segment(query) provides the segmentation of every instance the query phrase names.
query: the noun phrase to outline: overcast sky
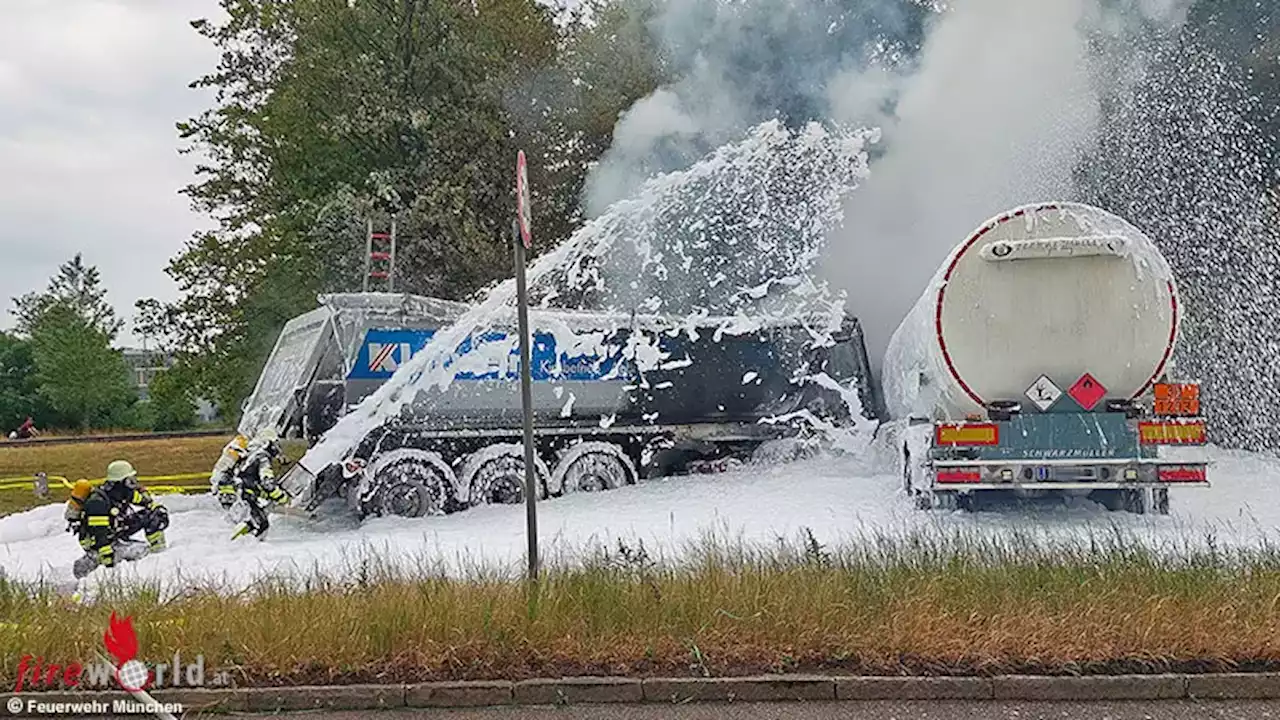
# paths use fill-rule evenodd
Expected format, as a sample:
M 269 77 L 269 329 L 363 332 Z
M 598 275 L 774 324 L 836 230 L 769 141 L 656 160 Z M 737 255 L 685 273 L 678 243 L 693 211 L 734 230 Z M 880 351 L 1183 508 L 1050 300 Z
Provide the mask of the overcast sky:
M 194 231 L 210 223 L 193 212 L 178 190 L 193 179 L 191 157 L 178 155 L 179 142 L 174 125 L 209 106 L 210 96 L 186 86 L 217 63 L 217 51 L 189 27 L 190 19 L 221 16 L 216 0 L 0 0 L 0 276 L 1 328 L 12 327 L 12 297 L 44 288 L 57 266 L 82 251 L 87 262 L 100 267 L 112 302 L 122 316 L 132 321 L 134 300 L 143 297 L 175 298 L 178 289 L 162 270 Z M 122 344 L 136 341 L 125 335 Z

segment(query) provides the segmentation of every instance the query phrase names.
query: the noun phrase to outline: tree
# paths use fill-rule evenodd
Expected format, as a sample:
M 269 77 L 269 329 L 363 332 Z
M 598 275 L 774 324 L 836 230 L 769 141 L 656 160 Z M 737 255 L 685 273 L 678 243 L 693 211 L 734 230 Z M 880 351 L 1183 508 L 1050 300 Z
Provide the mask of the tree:
M 57 301 L 44 307 L 31 331 L 32 351 L 40 393 L 68 424 L 84 429 L 106 426 L 114 422 L 120 422 L 137 398 L 129 381 L 128 369 L 120 352 L 111 349 L 108 334 L 85 318 L 78 307 L 71 302 Z
M 77 313 L 89 326 L 106 335 L 109 341 L 114 339 L 125 323 L 117 317 L 114 310 L 106 300 L 106 289 L 101 286 L 100 274 L 96 267 L 85 265 L 81 254 L 77 253 L 73 259 L 61 265 L 44 293 L 28 293 L 15 300 L 15 308 L 12 312 L 17 317 L 17 331 L 30 337 L 45 311 L 55 304 L 61 304 Z
M 181 430 L 192 427 L 195 422 L 196 404 L 194 400 L 190 381 L 183 377 L 184 371 L 180 368 L 170 368 L 157 373 L 148 386 L 149 399 L 147 405 L 151 429 L 159 431 Z
M 55 417 L 47 402 L 40 395 L 31 343 L 0 331 L 0 435 L 16 428 L 29 416 L 34 419 L 38 427 L 47 427 L 55 423 Z
M 197 168 L 198 181 L 184 190 L 196 208 L 214 215 L 220 226 L 193 238 L 167 268 L 182 290 L 182 299 L 159 312 L 149 307 L 150 326 L 172 329 L 180 356 L 196 370 L 201 389 L 225 407 L 235 407 L 250 387 L 277 331 L 287 319 L 313 307 L 318 292 L 359 290 L 362 285 L 364 219 L 396 214 L 400 228 L 397 290 L 460 298 L 509 273 L 507 237 L 513 210 L 513 172 L 517 144 L 536 156 L 567 136 L 554 122 L 543 121 L 549 97 L 529 99 L 557 55 L 560 36 L 548 11 L 532 0 L 360 0 L 222 0 L 227 22 L 196 21 L 195 29 L 224 51 L 219 68 L 193 85 L 215 89 L 217 106 L 178 126 L 181 138 L 210 159 Z M 576 220 L 552 209 L 573 203 L 547 203 L 539 225 L 548 235 L 568 233 Z

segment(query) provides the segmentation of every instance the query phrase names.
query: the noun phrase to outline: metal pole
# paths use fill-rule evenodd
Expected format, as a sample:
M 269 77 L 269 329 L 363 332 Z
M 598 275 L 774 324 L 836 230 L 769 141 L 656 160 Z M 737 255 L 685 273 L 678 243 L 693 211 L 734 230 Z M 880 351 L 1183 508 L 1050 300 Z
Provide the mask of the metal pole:
M 527 514 L 528 558 L 528 579 L 533 582 L 538 576 L 537 516 L 536 511 L 537 492 L 535 476 L 535 461 L 531 388 L 531 340 L 528 316 L 528 303 L 525 249 L 521 239 L 518 221 L 513 221 L 514 253 L 518 300 L 518 317 L 520 340 L 525 480 L 524 486 Z

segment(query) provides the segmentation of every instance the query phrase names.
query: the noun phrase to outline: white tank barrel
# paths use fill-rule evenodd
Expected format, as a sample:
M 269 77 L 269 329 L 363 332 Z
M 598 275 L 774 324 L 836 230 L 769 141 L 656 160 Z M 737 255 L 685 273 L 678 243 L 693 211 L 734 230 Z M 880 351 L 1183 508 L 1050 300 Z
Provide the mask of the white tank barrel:
M 952 251 L 890 341 L 881 372 L 886 404 L 892 417 L 962 418 L 983 412 L 994 401 L 1019 401 L 1025 409 L 1033 403 L 1025 393 L 1043 375 L 1064 393 L 1087 373 L 1102 386 L 1106 398 L 1140 397 L 1168 369 L 1177 335 L 1180 311 L 1175 282 L 1169 264 L 1148 237 L 1130 223 L 1099 208 L 1076 203 L 1058 202 L 1017 207 L 987 221 Z

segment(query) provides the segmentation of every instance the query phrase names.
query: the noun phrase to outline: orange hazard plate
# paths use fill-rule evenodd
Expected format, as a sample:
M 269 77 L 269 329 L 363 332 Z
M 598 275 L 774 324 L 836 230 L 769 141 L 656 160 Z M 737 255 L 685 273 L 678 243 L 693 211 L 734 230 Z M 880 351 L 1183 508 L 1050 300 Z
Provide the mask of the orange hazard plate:
M 1198 416 L 1200 412 L 1199 386 L 1195 384 L 1165 384 L 1154 385 L 1154 394 L 1155 398 L 1154 411 L 1155 415 L 1170 416 Z

